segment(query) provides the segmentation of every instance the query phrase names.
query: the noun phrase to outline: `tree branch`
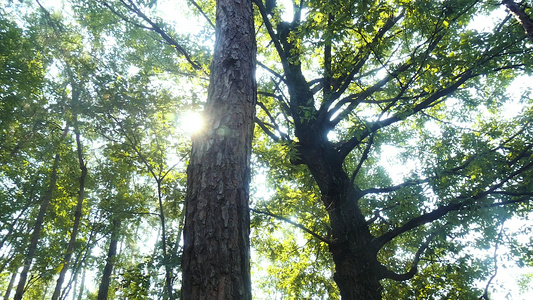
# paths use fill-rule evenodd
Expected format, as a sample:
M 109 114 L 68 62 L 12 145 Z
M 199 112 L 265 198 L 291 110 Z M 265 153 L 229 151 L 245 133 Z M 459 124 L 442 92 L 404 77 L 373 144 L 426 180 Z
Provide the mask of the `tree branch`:
M 528 170 L 533 168 L 533 161 L 510 174 L 498 183 L 493 185 L 484 191 L 476 193 L 474 190 L 470 196 L 460 196 L 456 199 L 465 199 L 462 201 L 448 204 L 440 207 L 430 212 L 411 219 L 401 226 L 391 230 L 379 237 L 375 238 L 376 249 L 381 249 L 385 244 L 401 234 L 423 225 L 437 220 L 449 213 L 453 211 L 458 211 L 467 208 L 471 208 L 478 209 L 504 205 L 507 204 L 523 202 L 530 199 L 533 194 L 530 190 L 522 193 L 513 193 L 512 196 L 526 196 L 518 201 L 513 201 L 494 203 L 487 205 L 482 205 L 475 206 L 471 205 L 473 201 L 481 199 L 489 195 L 496 194 L 509 193 L 504 191 L 498 190 L 514 177 Z
M 189 0 L 187 1 L 194 5 L 197 9 L 207 21 L 213 29 L 215 29 L 215 25 L 205 13 L 201 7 L 196 3 L 197 2 L 193 0 Z
M 292 221 L 284 217 L 274 214 L 271 212 L 267 210 L 268 211 L 262 211 L 251 208 L 249 210 L 255 213 L 267 215 L 279 220 L 290 224 L 302 230 L 316 238 L 321 241 L 327 244 L 330 244 L 331 242 L 329 239 L 325 238 L 309 229 L 306 227 L 298 223 Z
M 388 278 L 397 281 L 403 281 L 408 280 L 412 278 L 416 275 L 418 265 L 420 261 L 422 255 L 429 246 L 429 245 L 441 230 L 437 230 L 432 233 L 429 236 L 423 244 L 419 247 L 411 264 L 409 271 L 403 274 L 398 274 L 390 270 L 386 269 L 382 274 L 382 278 Z
M 495 277 L 496 277 L 498 269 L 498 256 L 497 254 L 499 243 L 502 237 L 504 230 L 504 226 L 505 220 L 503 220 L 501 225 L 499 234 L 498 235 L 494 249 L 493 259 L 494 261 L 494 272 L 489 279 L 487 283 L 485 288 L 484 293 L 479 299 L 490 300 L 489 296 L 488 295 L 488 291 L 491 284 Z
M 533 20 L 526 14 L 524 10 L 517 5 L 514 1 L 510 0 L 503 0 L 502 2 L 506 7 L 514 16 L 517 20 L 522 26 L 527 36 L 530 40 L 532 43 L 533 41 Z
M 111 6 L 105 1 L 101 1 L 102 4 L 108 8 L 115 14 L 123 20 L 130 23 L 145 29 L 153 31 L 159 34 L 166 42 L 177 50 L 189 63 L 194 69 L 199 70 L 201 69 L 201 66 L 196 62 L 192 60 L 192 59 L 185 49 L 174 39 L 170 36 L 158 25 L 139 9 L 135 3 L 131 0 L 119 0 L 128 10 L 134 13 L 151 26 L 152 27 L 145 26 L 138 24 L 134 23 L 122 14 L 116 14 L 117 10 L 111 9 Z
M 356 168 L 353 172 L 351 178 L 351 182 L 353 186 L 355 179 L 355 178 L 361 169 L 364 162 L 367 158 L 374 141 L 374 135 L 370 135 L 370 137 L 364 151 L 363 152 L 360 159 L 358 164 Z
M 432 94 L 423 101 L 416 105 L 411 109 L 403 112 L 399 112 L 387 119 L 380 121 L 376 121 L 371 123 L 362 131 L 360 135 L 355 135 L 339 147 L 339 153 L 342 158 L 346 157 L 353 148 L 358 145 L 361 141 L 372 133 L 380 129 L 405 119 L 425 109 L 433 106 L 437 100 L 451 94 L 469 79 L 478 76 L 478 74 L 474 74 L 470 69 L 457 78 L 456 82 L 449 86 L 441 89 Z

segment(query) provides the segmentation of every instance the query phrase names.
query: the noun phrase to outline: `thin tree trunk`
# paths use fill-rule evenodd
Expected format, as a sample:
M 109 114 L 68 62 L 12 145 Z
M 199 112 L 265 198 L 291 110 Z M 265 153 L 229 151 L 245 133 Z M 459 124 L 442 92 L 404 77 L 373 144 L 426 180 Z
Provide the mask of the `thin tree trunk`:
M 20 219 L 26 211 L 31 205 L 31 201 L 28 201 L 28 202 L 13 221 L 10 225 L 7 232 L 6 232 L 4 236 L 0 242 L 0 249 L 3 248 L 4 243 L 6 242 L 9 237 L 10 237 L 14 230 L 16 225 Z M 0 271 L 1 273 L 1 269 Z
M 4 300 L 9 300 L 9 297 L 15 281 L 17 274 L 17 272 L 13 272 L 10 279 L 9 283 L 4 295 Z
M 159 208 L 160 212 L 159 214 L 161 225 L 161 234 L 163 257 L 164 261 L 166 284 L 166 294 L 170 300 L 174 300 L 172 284 L 172 274 L 168 254 L 166 242 L 166 236 L 165 217 L 163 207 L 161 184 L 162 178 L 160 179 L 156 178 L 157 183 L 158 197 Z
M 28 251 L 25 260 L 14 298 L 14 300 L 21 300 L 23 296 L 28 274 L 35 254 L 40 237 L 41 229 L 44 222 L 44 218 L 47 211 L 55 189 L 56 187 L 57 176 L 59 165 L 60 155 L 56 154 L 54 159 L 49 185 L 42 200 L 38 215 L 35 222 Z M 68 132 L 68 124 L 63 132 L 60 143 L 65 139 Z
M 61 293 L 61 289 L 67 272 L 69 268 L 69 264 L 73 253 L 77 236 L 81 221 L 83 201 L 85 197 L 85 185 L 87 174 L 87 169 L 83 157 L 83 149 L 81 143 L 77 116 L 74 112 L 73 117 L 74 127 L 76 138 L 78 160 L 81 173 L 79 180 L 79 189 L 76 208 L 74 214 L 74 221 L 72 230 L 61 270 L 58 278 L 56 284 L 52 298 L 52 300 L 57 300 Z
M 252 1 L 217 0 L 216 37 L 208 97 L 204 112 L 206 123 L 205 132 L 193 138 L 191 157 L 188 169 L 188 187 L 186 201 L 186 217 L 184 229 L 184 250 L 182 262 L 183 277 L 182 288 L 182 300 L 236 299 L 243 300 L 251 299 L 251 287 L 249 254 L 249 191 L 251 144 L 253 132 L 256 97 L 255 68 L 255 35 L 253 21 Z
M 85 286 L 86 272 L 85 267 L 82 272 L 82 276 L 80 285 L 80 289 L 77 300 L 82 300 L 83 298 Z M 74 296 L 73 299 L 75 299 Z
M 103 272 L 99 288 L 98 295 L 98 300 L 107 300 L 108 296 L 109 288 L 110 283 L 117 252 L 117 246 L 118 244 L 120 227 L 121 225 L 119 220 L 114 219 L 112 222 L 112 231 L 110 239 L 110 243 L 109 247 L 105 266 Z

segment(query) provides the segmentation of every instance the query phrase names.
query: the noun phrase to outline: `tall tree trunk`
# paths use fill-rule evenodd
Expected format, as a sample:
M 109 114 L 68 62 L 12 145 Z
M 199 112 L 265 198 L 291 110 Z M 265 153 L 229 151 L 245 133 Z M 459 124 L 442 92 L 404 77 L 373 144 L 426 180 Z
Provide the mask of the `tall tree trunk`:
M 85 197 L 85 185 L 87 174 L 87 169 L 83 157 L 83 150 L 80 138 L 79 128 L 76 113 L 74 113 L 73 119 L 76 138 L 78 159 L 79 165 L 81 172 L 79 183 L 79 189 L 76 208 L 74 214 L 74 221 L 72 230 L 63 263 L 59 276 L 57 280 L 53 295 L 51 300 L 57 300 L 61 293 L 61 289 L 64 279 L 69 268 L 69 265 L 74 249 L 78 231 L 80 226 L 82 211 L 83 201 Z
M 98 295 L 98 300 L 107 300 L 108 296 L 109 287 L 114 266 L 117 252 L 117 248 L 119 237 L 120 237 L 119 233 L 121 224 L 119 220 L 114 219 L 112 222 L 112 230 L 108 252 L 105 266 L 103 272 L 99 288 Z
M 212 299 L 251 299 L 251 287 L 249 254 L 249 192 L 251 144 L 253 132 L 256 97 L 255 68 L 256 61 L 255 56 L 256 50 L 253 20 L 252 1 L 217 0 L 216 37 L 208 97 L 204 112 L 206 123 L 205 132 L 193 138 L 191 157 L 188 169 L 188 187 L 186 201 L 186 217 L 184 229 L 184 250 L 182 264 L 183 275 L 182 296 L 183 300 Z
M 44 222 L 44 218 L 47 211 L 55 189 L 56 187 L 57 176 L 59 165 L 60 155 L 56 153 L 54 160 L 50 177 L 49 185 L 43 197 L 37 218 L 36 219 L 33 230 L 29 247 L 20 276 L 15 295 L 13 300 L 21 300 L 23 296 L 28 274 L 35 254 L 40 237 L 41 229 Z M 68 132 L 68 124 L 63 132 L 60 143 L 65 139 Z
M 358 205 L 358 201 L 360 197 L 342 166 L 342 162 L 328 142 L 323 138 L 327 135 L 316 134 L 317 130 L 302 130 L 300 134 L 299 150 L 303 163 L 307 165 L 321 191 L 321 199 L 328 212 L 331 227 L 332 241 L 329 246 L 335 265 L 334 279 L 338 287 L 343 300 L 353 300 L 357 299 L 374 300 L 381 299 L 381 292 L 382 288 L 380 282 L 382 278 L 383 266 L 377 261 L 377 250 L 365 219 Z

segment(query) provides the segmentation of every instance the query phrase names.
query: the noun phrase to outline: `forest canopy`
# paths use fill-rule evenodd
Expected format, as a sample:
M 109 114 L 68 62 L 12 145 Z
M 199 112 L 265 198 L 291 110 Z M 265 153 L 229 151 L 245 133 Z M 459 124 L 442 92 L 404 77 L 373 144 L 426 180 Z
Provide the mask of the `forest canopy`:
M 252 299 L 493 299 L 507 293 L 514 297 L 531 291 L 533 259 L 533 100 L 532 96 L 533 36 L 533 2 L 461 0 L 457 1 L 253 0 L 257 62 L 256 66 L 257 100 L 251 155 L 250 223 Z M 5 299 L 178 299 L 181 294 L 184 219 L 191 137 L 201 137 L 209 128 L 191 133 L 182 125 L 200 119 L 208 94 L 217 25 L 215 0 L 110 0 L 25 0 L 0 3 L 0 288 Z M 501 274 L 508 267 L 520 274 L 508 279 Z

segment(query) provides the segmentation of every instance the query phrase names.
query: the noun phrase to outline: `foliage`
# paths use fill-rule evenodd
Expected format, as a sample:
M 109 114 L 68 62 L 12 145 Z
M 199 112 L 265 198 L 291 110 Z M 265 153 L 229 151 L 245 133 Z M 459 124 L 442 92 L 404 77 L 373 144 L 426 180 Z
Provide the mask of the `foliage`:
M 339 176 L 345 175 L 358 198 L 353 201 L 364 220 L 371 240 L 379 248 L 374 258 L 391 273 L 380 281 L 383 299 L 479 299 L 502 257 L 492 255 L 498 245 L 510 250 L 507 259 L 528 268 L 533 260 L 531 240 L 523 238 L 530 233 L 531 199 L 533 192 L 533 110 L 530 83 L 533 48 L 522 27 L 499 3 L 487 1 L 333 1 L 311 0 L 306 1 L 279 1 L 272 12 L 267 12 L 262 1 L 256 1 L 256 33 L 258 48 L 258 102 L 253 154 L 252 227 L 254 290 L 257 299 L 340 299 L 341 292 L 335 281 L 336 264 L 330 248 L 339 237 L 332 217 L 336 202 L 327 202 L 328 193 L 340 195 Z M 175 14 L 164 11 L 169 1 L 98 1 L 66 1 L 58 7 L 50 1 L 13 1 L 0 7 L 0 288 L 6 290 L 12 273 L 21 271 L 40 203 L 47 190 L 55 154 L 60 154 L 59 175 L 33 262 L 25 297 L 29 299 L 48 297 L 57 277 L 72 228 L 80 175 L 73 122 L 77 114 L 89 175 L 71 271 L 63 293 L 82 293 L 82 298 L 96 298 L 97 290 L 86 295 L 82 275 L 85 271 L 102 275 L 115 219 L 121 220 L 120 248 L 111 285 L 123 299 L 157 299 L 165 295 L 165 270 L 171 270 L 174 290 L 179 286 L 179 277 L 186 167 L 191 138 L 175 127 L 185 111 L 198 111 L 206 96 L 215 20 L 215 1 L 188 1 L 175 7 Z M 513 233 L 509 226 L 501 237 L 499 227 L 518 219 L 528 224 Z M 161 216 L 165 216 L 166 233 L 162 241 Z M 531 14 L 531 1 L 524 1 L 525 12 Z M 526 287 L 531 276 L 525 275 L 521 284 Z

